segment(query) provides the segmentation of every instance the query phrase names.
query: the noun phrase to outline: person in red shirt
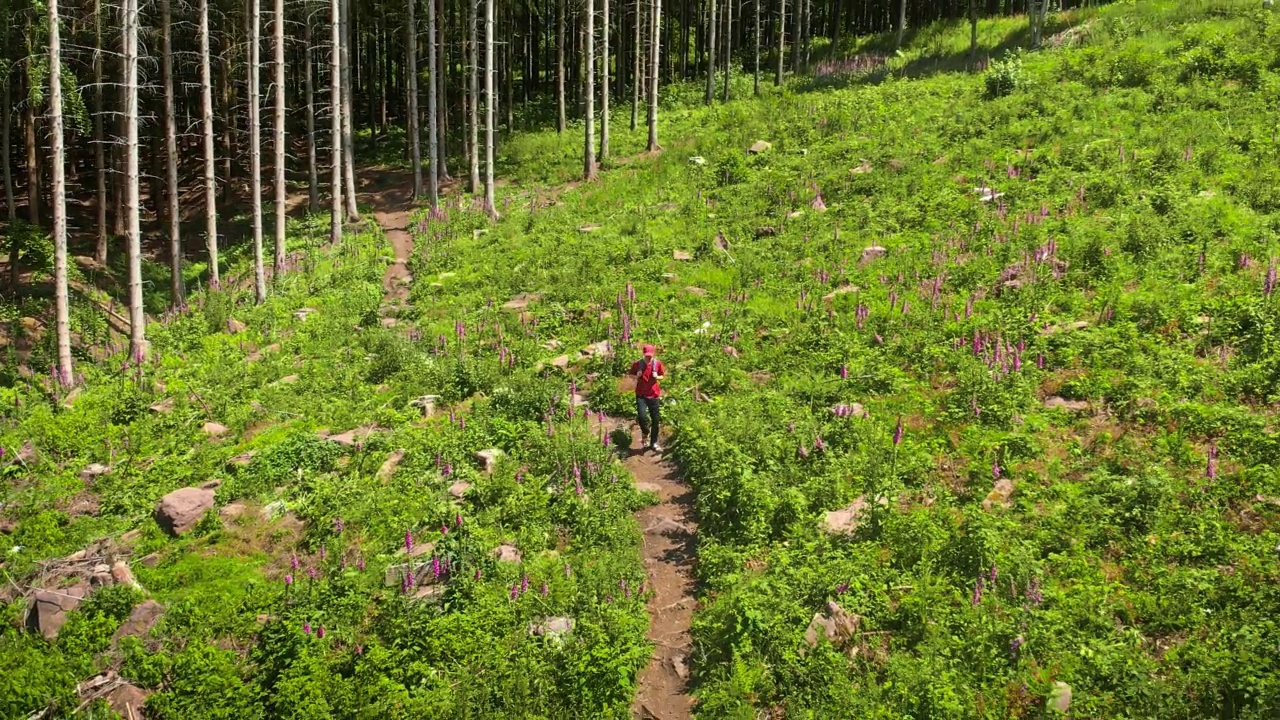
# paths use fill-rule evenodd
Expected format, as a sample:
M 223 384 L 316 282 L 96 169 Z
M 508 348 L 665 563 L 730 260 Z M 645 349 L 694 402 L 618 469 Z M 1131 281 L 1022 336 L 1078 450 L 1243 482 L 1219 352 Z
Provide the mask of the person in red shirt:
M 629 374 L 637 378 L 635 393 L 637 409 L 637 418 L 640 426 L 642 443 L 647 439 L 644 448 L 660 453 L 662 449 L 659 443 L 660 401 L 661 391 L 659 383 L 665 376 L 665 367 L 661 361 L 655 358 L 657 348 L 647 343 L 643 348 L 643 358 L 632 364 Z

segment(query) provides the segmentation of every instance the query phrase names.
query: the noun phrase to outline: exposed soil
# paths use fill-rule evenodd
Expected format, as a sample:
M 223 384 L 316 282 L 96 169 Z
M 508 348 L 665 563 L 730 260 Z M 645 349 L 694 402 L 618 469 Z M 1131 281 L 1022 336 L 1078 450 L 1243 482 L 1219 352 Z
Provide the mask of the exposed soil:
M 361 186 L 360 199 L 374 207 L 374 219 L 383 230 L 392 246 L 394 254 L 394 262 L 387 268 L 383 283 L 385 294 L 384 305 L 395 306 L 407 303 L 412 276 L 408 269 L 408 261 L 411 257 L 413 246 L 409 225 L 409 214 L 415 203 L 412 194 L 412 175 L 406 171 L 388 168 L 362 169 L 360 174 Z
M 693 566 L 696 555 L 695 541 L 696 525 L 693 520 L 693 493 L 680 477 L 674 464 L 651 452 L 641 452 L 639 439 L 633 439 L 633 448 L 625 462 L 639 488 L 657 491 L 660 503 L 637 512 L 636 518 L 644 534 L 643 556 L 651 592 L 648 604 L 650 623 L 648 638 L 655 646 L 649 665 L 640 674 L 632 711 L 633 718 L 671 720 L 690 717 L 694 699 L 688 694 L 688 661 L 692 647 L 690 624 L 696 605 Z M 630 421 L 617 421 L 626 426 Z

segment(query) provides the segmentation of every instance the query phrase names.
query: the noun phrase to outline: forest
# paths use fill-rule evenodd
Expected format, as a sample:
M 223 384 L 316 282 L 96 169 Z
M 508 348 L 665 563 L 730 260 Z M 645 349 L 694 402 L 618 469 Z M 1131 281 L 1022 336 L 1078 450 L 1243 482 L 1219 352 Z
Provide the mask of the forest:
M 1280 298 L 1280 14 L 1268 0 L 666 0 L 184 2 L 0 0 L 4 209 L 0 228 L 0 718 L 130 718 L 1274 718 L 1280 711 L 1280 428 Z M 645 447 L 631 373 L 647 344 L 662 362 L 661 450 Z

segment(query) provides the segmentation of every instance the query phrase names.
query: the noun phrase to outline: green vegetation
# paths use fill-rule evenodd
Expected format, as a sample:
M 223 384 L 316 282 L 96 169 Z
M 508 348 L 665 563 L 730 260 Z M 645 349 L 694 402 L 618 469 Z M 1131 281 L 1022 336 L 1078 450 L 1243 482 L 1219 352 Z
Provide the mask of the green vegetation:
M 498 224 L 465 197 L 417 219 L 410 305 L 388 319 L 380 283 L 387 250 L 371 230 L 335 248 L 306 245 L 306 265 L 257 308 L 240 289 L 208 294 L 150 330 L 156 357 L 145 365 L 81 362 L 87 388 L 67 407 L 49 400 L 38 379 L 7 378 L 4 458 L 5 578 L 26 583 L 45 561 L 134 528 L 133 569 L 146 594 L 167 607 L 154 632 L 140 639 L 110 639 L 141 593 L 94 594 L 51 642 L 8 625 L 0 633 L 0 716 L 21 717 L 51 702 L 62 715 L 76 707 L 75 682 L 108 665 L 152 694 L 147 710 L 157 717 L 624 717 L 648 651 L 635 510 L 644 504 L 595 424 L 570 402 L 575 383 L 598 409 L 625 416 L 630 402 L 614 387 L 637 341 L 657 342 L 669 368 L 673 453 L 697 495 L 700 598 L 691 663 L 699 718 L 1040 718 L 1068 686 L 1072 717 L 1269 718 L 1280 712 L 1280 501 L 1276 282 L 1280 235 L 1280 17 L 1246 2 L 1117 5 L 1058 17 L 1047 51 L 994 58 L 985 73 L 951 72 L 969 48 L 967 25 L 920 33 L 900 58 L 829 65 L 759 100 L 735 77 L 737 102 L 701 108 L 698 86 L 665 88 L 662 154 L 643 156 L 644 134 L 619 128 L 599 183 L 565 186 L 582 169 L 578 133 L 517 135 L 504 143 Z M 217 504 L 239 510 L 170 539 L 149 516 L 164 493 L 217 478 Z M 386 569 L 405 562 L 406 531 L 443 576 L 425 594 Z M 1022 26 L 1002 19 L 982 24 L 982 46 L 997 49 Z M 571 633 L 536 635 L 529 625 L 572 617 Z M 315 433 L 379 427 L 346 446 Z M 112 466 L 87 489 L 77 474 L 92 461 Z M 505 451 L 489 475 L 473 456 L 486 447 Z M 89 491 L 99 504 L 94 514 L 73 513 L 74 499 Z M 411 404 L 423 395 L 441 396 L 432 419 Z M 578 350 L 605 339 L 617 352 L 580 358 Z M 522 292 L 540 296 L 515 312 L 501 305 Z M 491 556 L 503 544 L 524 553 L 518 564 Z M 200 430 L 210 420 L 231 429 L 221 441 Z M 379 469 L 400 448 L 404 459 L 391 474 Z M 39 458 L 10 461 L 28 440 Z M 869 54 L 880 47 L 864 38 L 846 49 Z M 551 361 L 563 352 L 574 358 L 567 375 Z M 18 599 L 4 613 L 17 623 L 25 609 Z

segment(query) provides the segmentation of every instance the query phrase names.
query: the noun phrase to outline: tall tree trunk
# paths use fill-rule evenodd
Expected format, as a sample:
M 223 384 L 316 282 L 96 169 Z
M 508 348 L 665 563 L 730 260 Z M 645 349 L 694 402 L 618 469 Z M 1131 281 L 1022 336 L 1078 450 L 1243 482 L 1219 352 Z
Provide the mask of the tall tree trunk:
M 641 4 L 642 0 L 635 0 L 634 25 L 634 35 L 632 51 L 633 68 L 631 80 L 632 88 L 632 95 L 630 128 L 633 132 L 637 129 L 641 79 L 641 58 L 643 54 L 641 44 L 642 8 Z
M 28 94 L 28 100 L 25 104 L 24 114 L 28 203 L 28 217 L 31 224 L 38 227 L 41 223 L 40 207 L 41 199 L 40 164 L 38 147 L 37 117 Z M 36 74 L 28 72 L 28 78 Z
M 433 85 L 436 89 L 436 110 L 430 114 L 437 119 L 437 124 L 431 134 L 435 138 L 436 148 L 432 162 L 437 180 L 437 189 L 435 194 L 438 198 L 438 181 L 448 179 L 447 156 L 448 118 L 447 73 L 450 66 L 447 53 L 448 45 L 444 41 L 444 32 L 447 19 L 443 2 L 436 0 L 433 15 L 436 19 L 432 41 L 437 62 L 431 71 Z
M 717 17 L 717 0 L 709 0 L 710 4 L 708 31 L 708 59 L 704 98 L 705 103 L 709 105 L 714 101 L 715 95 L 716 51 Z
M 409 138 L 410 157 L 413 170 L 412 174 L 413 178 L 412 197 L 416 199 L 422 196 L 423 188 L 423 180 L 422 176 L 418 105 L 416 25 L 415 8 L 417 0 L 408 0 L 406 21 L 408 98 L 409 110 L 406 117 L 406 125 Z M 432 21 L 430 9 L 428 9 L 429 27 Z M 432 175 L 434 179 L 434 163 L 431 163 Z M 434 84 L 429 92 L 434 92 Z M 430 75 L 434 80 L 434 71 Z
M 166 172 L 166 215 L 169 246 L 170 272 L 170 307 L 182 306 L 184 293 L 182 273 L 182 249 L 180 231 L 177 144 L 176 139 L 176 109 L 172 62 L 172 37 L 170 0 L 160 0 L 161 30 L 161 72 L 164 89 L 164 109 Z
M 224 151 L 223 165 L 224 177 L 224 197 L 230 199 L 234 190 L 234 178 L 236 150 L 237 114 L 234 107 L 235 93 L 231 79 L 233 68 L 232 56 L 234 44 L 230 38 L 224 37 L 220 46 L 222 50 L 221 72 L 219 76 L 220 87 L 219 92 L 225 117 L 223 121 L 223 135 L 222 139 Z
M 978 46 L 978 25 L 977 4 L 978 0 L 968 0 L 968 16 L 970 27 L 970 39 L 969 60 L 971 67 L 976 69 Z
M 283 0 L 275 0 L 274 16 L 275 60 L 275 143 L 274 175 L 275 205 L 275 238 L 273 278 L 279 281 L 285 272 L 287 212 L 286 159 L 287 155 L 286 108 L 285 27 L 286 20 Z
M 468 113 L 469 121 L 469 191 L 474 194 L 479 192 L 481 186 L 480 175 L 478 119 L 479 73 L 479 46 L 478 39 L 477 0 L 464 0 L 468 5 L 468 16 L 470 48 L 468 79 L 469 85 Z
M 304 24 L 305 88 L 306 123 L 308 158 L 309 212 L 314 213 L 319 211 L 319 180 L 318 176 L 314 97 L 315 72 L 314 63 L 313 32 L 309 17 Z
M 256 302 L 261 303 L 266 299 L 265 271 L 262 245 L 263 237 L 261 164 L 260 97 L 259 77 L 260 73 L 260 0 L 250 0 L 249 17 L 247 80 L 250 164 L 252 233 Z
M 723 40 L 725 53 L 723 90 L 722 101 L 727 103 L 730 99 L 731 91 L 730 87 L 733 39 L 733 3 L 737 0 L 725 0 L 725 26 L 726 30 Z
M 799 72 L 799 62 L 801 51 L 801 37 L 802 17 L 804 10 L 804 0 L 794 0 L 793 5 L 792 21 L 791 44 L 791 70 L 793 74 Z
M 341 4 L 344 0 L 330 0 L 331 20 L 331 54 L 330 73 L 331 95 L 331 124 L 330 139 L 332 155 L 331 172 L 331 187 L 332 199 L 330 237 L 331 244 L 336 245 L 342 241 L 344 216 L 343 197 L 342 106 L 341 79 Z
M 807 69 L 810 65 L 812 45 L 812 22 L 813 0 L 803 0 L 806 6 L 803 32 L 804 40 L 804 53 L 802 61 L 803 67 Z
M 777 27 L 777 49 L 776 66 L 774 82 L 775 86 L 780 86 L 782 83 L 784 70 L 785 38 L 786 0 L 779 0 L 779 11 Z
M 654 7 L 651 26 L 652 34 L 651 44 L 652 58 L 651 76 L 649 87 L 648 136 L 648 150 L 656 153 L 659 149 L 657 134 L 658 108 L 658 85 L 660 69 L 661 25 L 661 0 L 654 0 Z
M 752 0 L 754 6 L 755 16 L 754 64 L 753 92 L 757 98 L 760 94 L 760 47 L 763 39 L 761 35 L 761 0 Z
M 60 33 L 57 0 L 47 0 L 50 101 L 50 134 L 52 149 L 51 183 L 54 253 L 54 272 L 58 366 L 56 378 L 62 387 L 70 387 L 74 382 L 70 337 L 67 264 L 67 223 L 65 197 L 65 158 L 62 107 Z
M 216 187 L 216 167 L 212 91 L 212 73 L 210 54 L 209 0 L 200 0 L 199 5 L 200 20 L 199 31 L 201 50 L 202 116 L 204 151 L 204 169 L 206 228 L 206 242 L 209 255 L 209 281 L 211 287 L 218 288 L 220 281 L 218 265 Z
M 584 35 L 583 39 L 585 46 L 584 50 L 585 70 L 584 84 L 585 124 L 584 157 L 584 180 L 589 181 L 596 178 L 595 162 L 594 113 L 594 67 L 594 18 L 595 10 L 593 0 L 586 0 Z
M 139 362 L 146 358 L 148 350 L 145 335 L 141 264 L 141 239 L 139 193 L 138 91 L 138 0 L 124 0 L 122 37 L 124 74 L 125 174 L 124 199 L 127 219 L 126 236 L 130 324 L 130 347 L 132 359 Z
M 438 206 L 439 188 L 440 144 L 438 91 L 440 86 L 441 66 L 439 62 L 436 11 L 436 0 L 427 0 L 429 47 L 429 63 L 430 85 L 428 97 L 428 145 L 429 177 L 428 182 L 430 206 L 434 211 Z M 411 86 L 416 97 L 416 83 Z M 416 115 L 416 102 L 415 107 L 411 112 Z
M 904 38 L 906 22 L 906 10 L 907 0 L 899 0 L 899 10 L 897 23 L 895 48 L 901 48 Z
M 94 256 L 97 263 L 104 266 L 107 262 L 108 244 L 106 164 L 105 157 L 103 120 L 104 112 L 104 75 L 101 0 L 94 0 L 95 42 L 93 60 L 94 86 L 94 113 L 93 120 L 95 175 L 96 189 L 97 239 Z M 6 183 L 8 160 L 8 104 L 6 96 L 5 113 L 5 145 Z M 7 38 L 8 30 L 7 25 L 5 29 L 6 37 L 5 47 L 7 56 Z M 6 184 L 6 191 L 11 194 L 11 188 Z M 6 81 L 6 95 L 8 91 L 8 86 Z
M 486 118 L 485 147 L 486 158 L 485 163 L 485 206 L 491 218 L 497 220 L 499 216 L 496 206 L 494 179 L 494 145 L 495 93 L 494 82 L 495 78 L 494 55 L 494 10 L 495 0 L 485 0 L 485 110 Z
M 556 64 L 557 90 L 557 133 L 563 133 L 566 126 L 565 87 L 565 0 L 557 0 L 557 60 Z
M 341 8 L 342 36 L 341 40 L 342 126 L 342 136 L 344 171 L 344 183 L 347 217 L 353 221 L 359 221 L 359 215 L 356 198 L 356 188 L 354 166 L 354 147 L 351 55 L 350 0 L 341 0 Z
M 609 42 L 611 29 L 609 11 L 610 0 L 602 0 L 602 21 L 603 25 L 602 40 L 602 52 L 601 71 L 602 75 L 601 90 L 601 145 L 600 156 L 602 160 L 609 158 L 609 96 L 611 63 Z

